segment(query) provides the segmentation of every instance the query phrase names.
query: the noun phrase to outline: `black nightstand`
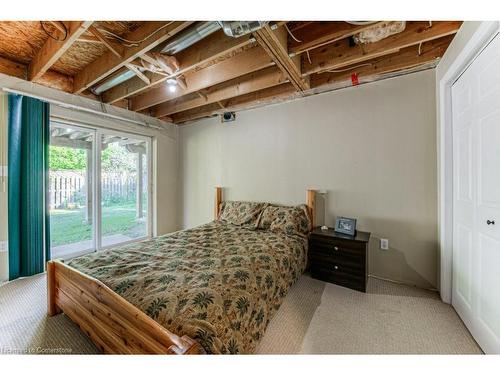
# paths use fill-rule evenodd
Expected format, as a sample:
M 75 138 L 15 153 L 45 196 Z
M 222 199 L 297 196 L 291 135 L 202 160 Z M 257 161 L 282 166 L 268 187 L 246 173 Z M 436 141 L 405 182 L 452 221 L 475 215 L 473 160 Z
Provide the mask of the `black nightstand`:
M 371 235 L 367 232 L 357 231 L 356 236 L 350 236 L 337 233 L 332 229 L 322 230 L 317 226 L 310 234 L 309 239 L 309 266 L 312 277 L 325 281 L 337 284 L 366 293 L 366 288 L 368 276 L 368 242 Z

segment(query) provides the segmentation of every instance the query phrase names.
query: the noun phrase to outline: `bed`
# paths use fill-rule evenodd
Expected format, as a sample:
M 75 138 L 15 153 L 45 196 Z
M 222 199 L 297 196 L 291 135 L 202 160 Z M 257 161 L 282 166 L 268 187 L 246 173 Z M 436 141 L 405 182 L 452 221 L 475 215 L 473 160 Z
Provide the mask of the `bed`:
M 270 320 L 279 307 L 288 290 L 303 272 L 307 261 L 307 233 L 313 225 L 314 211 L 314 191 L 308 189 L 306 205 L 291 208 L 261 203 L 239 202 L 222 202 L 222 188 L 216 188 L 215 221 L 199 227 L 104 251 L 93 253 L 64 262 L 58 260 L 50 261 L 47 266 L 48 294 L 48 314 L 53 315 L 63 312 L 75 322 L 103 352 L 122 354 L 130 353 L 187 354 L 210 353 L 225 354 L 252 353 L 261 339 Z

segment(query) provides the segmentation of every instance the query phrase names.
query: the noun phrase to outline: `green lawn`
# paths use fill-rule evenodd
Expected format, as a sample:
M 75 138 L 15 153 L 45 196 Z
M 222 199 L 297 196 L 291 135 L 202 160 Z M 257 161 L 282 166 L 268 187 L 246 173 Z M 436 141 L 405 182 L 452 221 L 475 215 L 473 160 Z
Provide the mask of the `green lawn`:
M 92 226 L 85 221 L 85 211 L 81 209 L 68 210 L 62 209 L 58 209 L 50 211 L 51 239 L 51 247 L 67 244 L 89 240 L 92 238 Z M 122 234 L 131 237 L 139 237 L 145 235 L 146 224 L 144 220 L 137 220 L 136 215 L 135 204 L 119 204 L 121 205 L 102 206 L 102 232 L 103 236 L 117 234 Z

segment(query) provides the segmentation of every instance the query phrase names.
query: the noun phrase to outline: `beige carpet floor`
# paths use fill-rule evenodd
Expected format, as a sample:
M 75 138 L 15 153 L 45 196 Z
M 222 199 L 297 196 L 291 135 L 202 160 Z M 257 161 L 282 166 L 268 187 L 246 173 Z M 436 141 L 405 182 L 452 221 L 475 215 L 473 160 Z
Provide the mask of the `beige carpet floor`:
M 313 279 L 305 275 L 292 287 L 283 304 L 271 322 L 257 351 L 261 354 L 292 354 L 296 353 L 313 354 L 326 353 L 330 354 L 345 353 L 354 354 L 377 353 L 477 354 L 481 351 L 451 306 L 442 303 L 436 293 L 370 278 L 368 294 L 361 293 Z M 34 277 L 22 279 L 0 286 L 0 353 L 98 353 L 97 349 L 70 319 L 62 314 L 50 318 L 46 316 L 46 287 L 44 274 Z

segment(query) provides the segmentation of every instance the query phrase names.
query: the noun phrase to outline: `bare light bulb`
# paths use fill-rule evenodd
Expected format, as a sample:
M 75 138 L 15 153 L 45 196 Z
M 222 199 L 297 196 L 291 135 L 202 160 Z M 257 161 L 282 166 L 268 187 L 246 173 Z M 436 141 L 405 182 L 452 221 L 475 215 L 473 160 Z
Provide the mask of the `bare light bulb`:
M 168 85 L 168 88 L 169 92 L 174 93 L 176 91 L 177 87 L 174 85 Z

